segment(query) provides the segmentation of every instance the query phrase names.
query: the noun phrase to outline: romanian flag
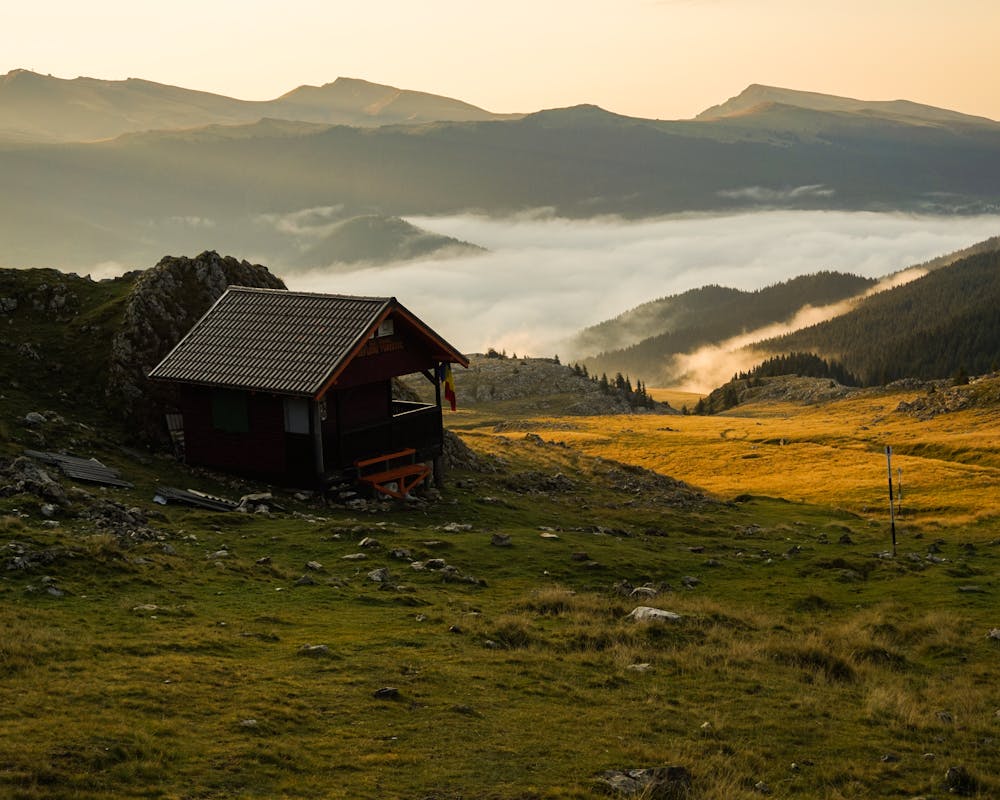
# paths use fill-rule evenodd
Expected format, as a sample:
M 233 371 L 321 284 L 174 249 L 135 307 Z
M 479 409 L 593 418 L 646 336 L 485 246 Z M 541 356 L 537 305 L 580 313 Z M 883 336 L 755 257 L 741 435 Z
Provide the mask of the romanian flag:
M 450 362 L 447 364 L 440 364 L 438 367 L 438 375 L 440 383 L 443 385 L 445 399 L 449 402 L 452 411 L 456 410 L 457 404 L 454 381 Z

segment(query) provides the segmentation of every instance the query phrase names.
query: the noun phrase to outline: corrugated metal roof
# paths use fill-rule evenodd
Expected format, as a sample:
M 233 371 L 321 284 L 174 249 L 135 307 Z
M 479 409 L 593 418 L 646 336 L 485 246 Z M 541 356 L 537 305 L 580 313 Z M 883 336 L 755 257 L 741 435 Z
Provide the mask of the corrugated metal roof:
M 397 304 L 394 298 L 375 298 L 305 293 L 231 286 L 148 376 L 152 378 L 231 388 L 265 390 L 280 394 L 315 395 L 327 379 L 369 333 L 384 311 Z

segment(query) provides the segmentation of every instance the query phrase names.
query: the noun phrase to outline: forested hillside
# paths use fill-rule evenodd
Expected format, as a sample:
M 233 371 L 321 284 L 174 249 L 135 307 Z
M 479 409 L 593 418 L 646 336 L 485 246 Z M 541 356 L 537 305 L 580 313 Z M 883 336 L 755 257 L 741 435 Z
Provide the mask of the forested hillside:
M 964 258 L 946 268 L 937 270 L 914 282 L 873 296 L 847 314 L 785 336 L 760 343 L 759 347 L 773 352 L 810 351 L 827 358 L 835 358 L 866 384 L 882 383 L 906 377 L 929 378 L 949 377 L 961 371 L 973 374 L 991 371 L 1000 364 L 1000 251 L 993 250 Z
M 702 345 L 715 343 L 764 326 L 789 320 L 804 306 L 820 306 L 838 302 L 862 293 L 876 283 L 873 279 L 838 272 L 824 271 L 812 275 L 802 276 L 755 291 L 744 291 L 719 287 L 706 287 L 648 303 L 607 322 L 584 331 L 577 340 L 582 343 L 593 343 L 625 338 L 636 330 L 660 331 L 630 345 L 606 350 L 583 361 L 592 374 L 623 372 L 657 384 L 671 379 L 668 362 L 670 355 L 689 352 Z

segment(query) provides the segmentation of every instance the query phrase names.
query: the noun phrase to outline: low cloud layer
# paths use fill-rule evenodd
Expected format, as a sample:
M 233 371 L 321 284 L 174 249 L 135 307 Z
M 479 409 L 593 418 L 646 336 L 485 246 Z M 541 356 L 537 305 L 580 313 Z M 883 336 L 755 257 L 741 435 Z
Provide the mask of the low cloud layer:
M 482 351 L 491 346 L 520 354 L 573 358 L 582 355 L 565 351 L 565 340 L 580 329 L 616 315 L 643 302 L 712 283 L 750 290 L 818 270 L 838 270 L 877 278 L 1000 233 L 1000 217 L 921 217 L 892 214 L 803 211 L 776 211 L 724 216 L 687 215 L 633 223 L 608 218 L 580 221 L 542 217 L 495 219 L 470 215 L 409 219 L 417 226 L 489 248 L 490 253 L 469 257 L 421 260 L 370 271 L 287 273 L 282 276 L 292 289 L 381 296 L 394 295 L 460 349 L 467 352 Z

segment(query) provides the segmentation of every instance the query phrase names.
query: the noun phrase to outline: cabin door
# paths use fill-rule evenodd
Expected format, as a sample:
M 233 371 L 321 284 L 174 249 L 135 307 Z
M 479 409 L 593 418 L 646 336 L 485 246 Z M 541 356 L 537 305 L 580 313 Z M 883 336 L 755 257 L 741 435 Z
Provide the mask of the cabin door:
M 311 429 L 311 412 L 309 400 L 305 398 L 289 397 L 284 399 L 284 421 L 286 464 L 286 472 L 291 480 L 304 485 L 314 483 L 316 476 L 314 449 L 314 439 Z

